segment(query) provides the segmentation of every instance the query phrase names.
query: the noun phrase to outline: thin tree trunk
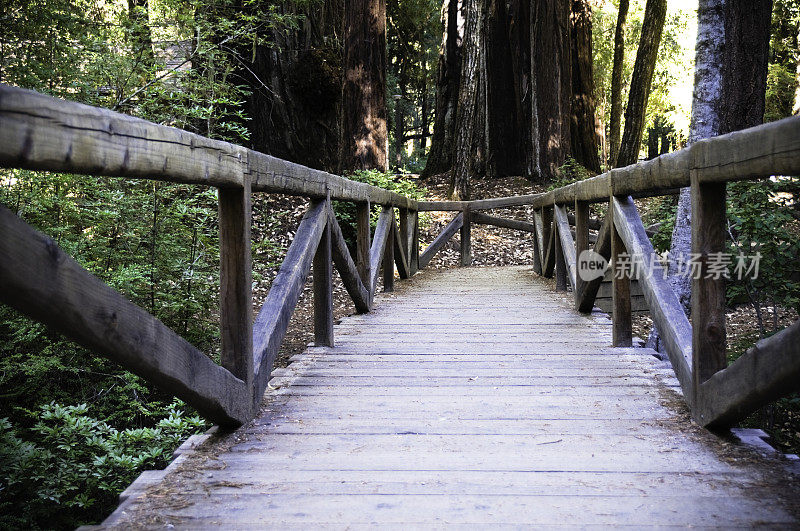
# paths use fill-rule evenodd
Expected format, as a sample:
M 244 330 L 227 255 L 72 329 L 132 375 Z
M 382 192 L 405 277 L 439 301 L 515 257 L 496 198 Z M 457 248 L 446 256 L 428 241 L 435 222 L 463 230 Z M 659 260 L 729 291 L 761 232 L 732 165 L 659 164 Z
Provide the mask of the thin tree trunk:
M 149 21 L 149 9 L 148 0 L 128 0 L 129 18 L 132 24 L 130 36 L 130 39 L 134 54 L 141 63 L 147 67 L 152 67 L 155 62 L 155 57 L 152 38 Z
M 571 151 L 574 159 L 588 169 L 596 173 L 600 173 L 598 122 L 596 114 L 596 103 L 594 93 L 591 5 L 588 0 L 572 0 L 570 32 L 571 40 L 572 72 Z
M 455 122 L 461 74 L 462 35 L 459 30 L 458 21 L 462 0 L 447 0 L 447 8 L 444 20 L 444 33 L 439 57 L 436 90 L 435 112 L 434 127 L 431 147 L 422 176 L 426 177 L 451 170 L 455 133 Z
M 385 101 L 386 83 L 386 0 L 349 0 L 346 4 L 344 20 L 344 81 L 342 89 L 341 131 L 342 135 L 340 166 L 341 171 L 376 169 L 386 172 L 388 161 L 388 146 L 387 117 Z
M 648 0 L 646 5 L 641 37 L 634 68 L 625 115 L 625 127 L 616 166 L 621 167 L 637 162 L 641 145 L 646 111 L 666 14 L 667 6 L 666 0 Z
M 614 167 L 619 152 L 621 129 L 622 105 L 622 79 L 624 64 L 625 34 L 625 23 L 629 6 L 629 0 L 620 0 L 614 40 L 614 52 L 611 83 L 611 112 L 609 128 L 609 165 Z
M 454 161 L 449 194 L 454 200 L 466 200 L 470 198 L 470 184 L 479 154 L 475 152 L 476 137 L 483 137 L 482 123 L 478 123 L 476 115 L 481 114 L 479 96 L 481 80 L 481 65 L 483 42 L 481 29 L 483 25 L 483 0 L 464 0 L 465 24 L 462 48 L 463 57 L 456 121 Z

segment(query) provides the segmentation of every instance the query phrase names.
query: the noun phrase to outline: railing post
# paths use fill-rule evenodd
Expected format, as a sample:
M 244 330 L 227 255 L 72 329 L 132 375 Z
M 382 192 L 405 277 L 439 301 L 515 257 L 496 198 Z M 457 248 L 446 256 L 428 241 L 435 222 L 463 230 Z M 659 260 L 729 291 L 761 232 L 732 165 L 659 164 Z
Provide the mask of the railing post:
M 412 211 L 410 215 L 411 222 L 412 224 L 409 259 L 410 274 L 413 276 L 419 269 L 419 211 Z
M 554 222 L 552 228 L 554 239 L 555 263 L 555 267 L 556 291 L 567 291 L 567 287 L 568 281 L 567 277 L 568 273 L 560 236 L 560 229 L 558 224 Z M 557 208 L 554 204 L 554 209 Z
M 612 284 L 612 303 L 613 307 L 612 322 L 612 342 L 615 347 L 632 347 L 632 322 L 630 288 L 630 267 L 623 267 L 624 264 L 620 263 L 620 255 L 627 253 L 624 243 L 617 229 L 613 214 L 613 204 L 609 203 L 608 215 L 612 217 L 611 243 Z M 627 265 L 631 264 L 630 256 Z
M 370 201 L 363 203 L 356 203 L 356 222 L 357 226 L 356 243 L 356 265 L 360 276 L 364 285 L 369 287 L 371 266 L 370 261 L 371 238 L 370 231 Z
M 691 174 L 692 253 L 700 262 L 699 270 L 693 272 L 691 300 L 693 368 L 692 372 L 695 395 L 697 399 L 699 386 L 713 375 L 727 366 L 726 352 L 725 275 L 720 272 L 710 270 L 709 265 L 722 255 L 725 250 L 726 224 L 726 183 L 699 183 L 697 175 L 693 170 Z
M 472 262 L 471 247 L 471 219 L 469 207 L 465 207 L 462 211 L 463 217 L 463 222 L 460 231 L 460 235 L 461 243 L 460 241 L 461 266 L 463 267 L 470 266 Z
M 579 304 L 580 298 L 584 290 L 584 283 L 580 275 L 580 259 L 581 253 L 589 249 L 589 233 L 588 229 L 589 221 L 589 202 L 581 201 L 575 199 L 575 225 L 576 235 L 575 239 L 576 251 L 576 275 L 575 282 L 576 284 L 574 292 L 576 308 Z
M 242 188 L 219 188 L 218 193 L 220 248 L 220 283 L 221 365 L 246 384 L 250 388 L 254 378 L 253 352 L 252 309 L 251 204 L 251 189 L 249 181 L 246 177 Z
M 383 265 L 383 288 L 384 292 L 390 292 L 394 291 L 394 274 L 395 270 L 394 255 L 394 221 L 393 219 L 388 232 L 387 238 L 382 259 Z M 391 208 L 391 215 L 394 216 L 394 210 Z
M 332 246 L 330 219 L 326 225 L 313 259 L 314 324 L 315 345 L 332 347 L 334 343 L 333 322 L 332 263 Z M 326 208 L 330 208 L 330 201 L 327 200 Z
M 550 244 L 553 230 L 553 221 L 554 215 L 552 207 L 542 207 L 541 211 L 542 229 L 542 254 L 543 258 L 542 267 L 542 275 L 546 278 L 552 278 L 555 264 L 553 259 L 554 255 L 555 247 L 551 248 Z

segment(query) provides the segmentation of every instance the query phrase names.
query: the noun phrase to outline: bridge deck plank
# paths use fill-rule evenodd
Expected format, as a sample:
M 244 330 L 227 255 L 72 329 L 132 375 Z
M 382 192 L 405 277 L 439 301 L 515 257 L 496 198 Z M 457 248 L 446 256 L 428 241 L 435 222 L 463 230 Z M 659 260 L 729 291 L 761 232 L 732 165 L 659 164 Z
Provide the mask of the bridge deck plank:
M 773 463 L 762 458 L 731 458 L 731 444 L 692 425 L 681 405 L 675 376 L 645 349 L 611 348 L 610 321 L 603 315 L 578 315 L 566 294 L 555 294 L 525 268 L 470 269 L 427 271 L 396 285 L 396 292 L 378 297 L 373 313 L 347 318 L 336 327 L 336 347 L 311 347 L 274 375 L 257 419 L 235 432 L 216 436 L 160 482 L 124 504 L 104 525 L 125 527 L 230 528 L 305 526 L 336 527 L 480 525 L 593 526 L 792 526 L 793 513 L 767 485 Z M 737 457 L 750 451 L 736 447 Z

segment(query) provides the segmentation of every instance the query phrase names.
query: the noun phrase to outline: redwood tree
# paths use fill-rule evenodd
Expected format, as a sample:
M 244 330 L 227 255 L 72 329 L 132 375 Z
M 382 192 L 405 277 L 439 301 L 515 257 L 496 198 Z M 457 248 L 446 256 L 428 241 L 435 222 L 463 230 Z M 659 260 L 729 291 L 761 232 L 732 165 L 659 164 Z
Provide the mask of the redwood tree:
M 630 87 L 628 102 L 625 113 L 625 128 L 615 166 L 620 167 L 632 164 L 637 161 L 641 145 L 643 133 L 645 116 L 660 43 L 667 10 L 667 0 L 647 0 L 639 45 Z
M 342 90 L 340 172 L 374 169 L 386 171 L 388 167 L 388 139 L 386 101 L 386 0 L 348 0 L 345 4 L 343 37 L 344 43 L 343 71 L 344 75 Z
M 611 107 L 609 125 L 609 162 L 612 166 L 616 161 L 619 152 L 621 131 L 622 103 L 622 80 L 624 64 L 625 32 L 625 24 L 630 0 L 620 0 L 614 40 L 614 51 L 611 81 Z
M 571 148 L 571 153 L 575 160 L 594 173 L 600 173 L 598 122 L 596 115 L 596 103 L 594 93 L 591 6 L 588 0 L 572 0 L 570 26 L 572 69 Z

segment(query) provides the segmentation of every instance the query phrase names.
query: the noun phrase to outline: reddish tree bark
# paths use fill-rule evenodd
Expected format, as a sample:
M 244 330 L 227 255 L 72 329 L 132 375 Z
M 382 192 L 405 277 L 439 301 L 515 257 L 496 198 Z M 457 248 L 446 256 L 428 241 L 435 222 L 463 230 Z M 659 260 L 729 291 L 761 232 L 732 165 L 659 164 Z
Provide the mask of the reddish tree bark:
M 349 0 L 346 4 L 344 18 L 344 58 L 343 62 L 344 78 L 342 90 L 340 171 L 344 173 L 354 170 L 378 169 L 385 172 L 388 167 L 388 142 L 387 115 L 385 98 L 386 88 L 386 0 Z
M 571 40 L 572 74 L 571 143 L 571 151 L 574 159 L 588 169 L 596 173 L 600 172 L 598 121 L 596 115 L 596 103 L 594 95 L 591 7 L 588 0 L 572 0 L 570 32 Z

